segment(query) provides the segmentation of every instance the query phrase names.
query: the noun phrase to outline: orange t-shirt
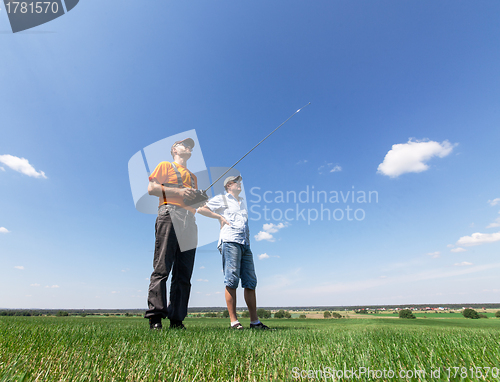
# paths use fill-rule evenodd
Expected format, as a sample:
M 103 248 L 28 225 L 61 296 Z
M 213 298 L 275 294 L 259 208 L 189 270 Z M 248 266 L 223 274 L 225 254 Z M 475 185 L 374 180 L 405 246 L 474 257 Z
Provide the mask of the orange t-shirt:
M 158 164 L 154 171 L 149 175 L 149 181 L 155 181 L 161 184 L 169 183 L 168 184 L 178 185 L 178 180 L 175 171 L 170 162 L 165 161 Z M 197 179 L 195 175 L 191 173 L 184 167 L 176 163 L 175 164 L 181 176 L 182 183 L 184 188 L 192 188 L 191 177 L 192 175 L 193 177 L 195 188 L 197 190 Z M 195 209 L 185 205 L 182 198 L 177 196 L 173 196 L 168 198 L 162 197 L 159 198 L 159 205 L 168 204 L 179 206 L 195 213 Z

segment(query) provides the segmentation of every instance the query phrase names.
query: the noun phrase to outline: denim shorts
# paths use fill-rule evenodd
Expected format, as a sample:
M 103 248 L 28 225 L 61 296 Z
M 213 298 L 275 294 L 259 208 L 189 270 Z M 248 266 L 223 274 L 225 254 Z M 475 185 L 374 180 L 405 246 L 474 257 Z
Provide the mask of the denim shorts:
M 228 287 L 235 289 L 238 287 L 240 278 L 242 288 L 255 289 L 257 284 L 257 280 L 254 267 L 253 256 L 249 245 L 244 245 L 233 242 L 223 242 L 220 248 L 222 258 L 224 277 L 224 284 Z

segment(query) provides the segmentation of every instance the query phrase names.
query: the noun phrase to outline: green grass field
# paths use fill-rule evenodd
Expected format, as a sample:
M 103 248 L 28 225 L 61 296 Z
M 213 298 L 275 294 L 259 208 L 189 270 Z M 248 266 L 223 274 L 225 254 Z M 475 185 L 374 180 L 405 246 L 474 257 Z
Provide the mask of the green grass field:
M 227 320 L 211 318 L 190 318 L 185 321 L 188 330 L 149 331 L 146 320 L 139 318 L 53 317 L 1 317 L 0 322 L 0 381 L 282 381 L 305 380 L 382 381 L 499 381 L 500 357 L 500 319 L 431 319 L 404 320 L 391 318 L 331 320 L 268 319 L 264 322 L 277 330 L 269 332 L 246 330 L 237 332 L 229 330 Z M 349 372 L 338 379 L 329 378 L 327 368 Z M 423 370 L 419 377 L 407 378 L 414 370 Z M 317 370 L 326 371 L 322 378 Z M 248 328 L 248 319 L 241 322 Z M 364 368 L 373 370 L 370 375 Z M 356 374 L 350 375 L 351 368 Z

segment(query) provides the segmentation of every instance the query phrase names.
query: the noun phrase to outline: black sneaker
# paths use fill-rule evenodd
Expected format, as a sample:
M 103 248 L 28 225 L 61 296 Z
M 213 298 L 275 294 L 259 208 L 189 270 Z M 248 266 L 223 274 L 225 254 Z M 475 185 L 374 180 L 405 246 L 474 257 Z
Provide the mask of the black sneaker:
M 171 320 L 170 321 L 170 328 L 173 329 L 186 329 L 182 322 L 183 321 Z
M 161 316 L 154 316 L 149 318 L 149 323 L 151 331 L 152 330 L 160 330 L 162 329 Z
M 272 330 L 267 326 L 265 325 L 261 322 L 257 323 L 259 324 L 250 324 L 250 328 L 253 329 L 268 330 Z
M 244 328 L 241 323 L 239 323 L 239 322 L 235 324 L 230 326 L 231 329 L 240 330 L 244 329 Z

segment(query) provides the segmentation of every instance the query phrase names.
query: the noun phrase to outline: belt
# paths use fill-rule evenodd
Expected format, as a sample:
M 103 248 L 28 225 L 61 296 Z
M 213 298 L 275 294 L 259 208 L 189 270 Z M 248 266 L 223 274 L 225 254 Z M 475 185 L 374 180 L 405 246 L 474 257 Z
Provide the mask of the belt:
M 170 204 L 162 204 L 162 205 L 158 207 L 158 211 L 160 211 L 166 209 L 170 212 L 173 212 L 178 215 L 183 215 L 188 216 L 194 218 L 194 214 L 190 211 L 182 207 Z

